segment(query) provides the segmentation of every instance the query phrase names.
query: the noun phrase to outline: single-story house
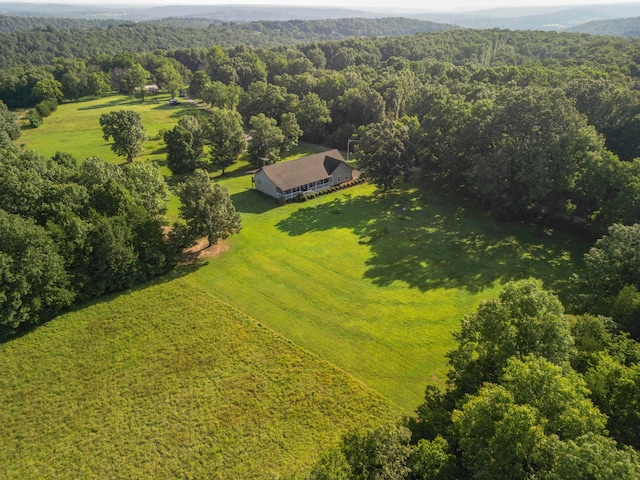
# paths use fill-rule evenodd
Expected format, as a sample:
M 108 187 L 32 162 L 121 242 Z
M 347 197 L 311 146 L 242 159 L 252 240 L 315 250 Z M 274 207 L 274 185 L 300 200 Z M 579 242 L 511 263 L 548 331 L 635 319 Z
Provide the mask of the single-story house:
M 288 200 L 306 193 L 317 192 L 359 177 L 360 172 L 347 164 L 339 151 L 336 149 L 311 155 L 290 161 L 265 166 L 253 172 L 252 181 L 256 189 L 278 200 Z

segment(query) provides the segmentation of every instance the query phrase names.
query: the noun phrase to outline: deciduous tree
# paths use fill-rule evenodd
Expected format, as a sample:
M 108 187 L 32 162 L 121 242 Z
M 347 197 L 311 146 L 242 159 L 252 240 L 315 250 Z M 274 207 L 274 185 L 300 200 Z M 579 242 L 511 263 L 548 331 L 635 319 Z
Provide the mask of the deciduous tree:
M 180 211 L 181 217 L 185 219 L 189 234 L 192 239 L 204 236 L 208 239 L 209 246 L 214 245 L 220 239 L 224 239 L 231 235 L 239 232 L 241 228 L 241 217 L 234 207 L 226 187 L 216 184 L 212 184 L 207 171 L 198 168 L 186 181 L 178 185 L 178 193 L 181 203 Z
M 178 174 L 182 173 L 193 172 L 198 166 L 203 153 L 203 149 L 205 140 L 205 130 L 198 119 L 192 116 L 183 116 L 175 127 L 164 134 L 164 140 L 167 147 L 167 167 L 174 173 Z
M 203 98 L 202 93 L 207 86 L 211 84 L 211 80 L 205 70 L 199 70 L 193 73 L 188 89 L 189 95 L 194 98 Z
M 484 382 L 496 382 L 511 356 L 522 357 L 531 353 L 557 364 L 567 363 L 573 351 L 573 343 L 568 320 L 565 316 L 563 306 L 555 296 L 541 288 L 534 280 L 507 283 L 497 300 L 486 301 L 479 306 L 477 312 L 463 318 L 461 330 L 455 334 L 458 344 L 457 348 L 448 354 L 451 367 L 450 380 L 460 395 L 474 391 Z
M 207 143 L 211 146 L 210 155 L 212 164 L 222 169 L 223 176 L 226 168 L 234 164 L 238 158 L 247 148 L 247 143 L 246 136 L 242 127 L 242 120 L 240 114 L 236 111 L 231 110 L 214 108 L 212 113 L 208 120 L 208 124 L 206 129 Z
M 111 148 L 117 155 L 126 157 L 128 162 L 132 162 L 135 157 L 142 153 L 145 140 L 147 139 L 140 115 L 136 112 L 128 110 L 120 110 L 101 115 L 100 120 L 104 140 L 107 141 L 112 137 L 113 141 Z
M 14 140 L 20 137 L 21 131 L 16 121 L 16 116 L 11 112 L 9 110 L 2 100 L 0 100 L 0 136 L 5 135 L 10 140 Z
M 0 208 L 0 336 L 4 337 L 14 333 L 22 327 L 36 325 L 53 317 L 73 302 L 75 295 L 70 286 L 70 277 L 66 271 L 63 258 L 60 254 L 57 246 L 44 228 L 35 224 L 32 219 L 27 219 L 15 214 L 9 214 Z
M 248 149 L 251 163 L 258 167 L 263 165 L 276 163 L 280 159 L 280 154 L 285 138 L 275 119 L 268 117 L 261 113 L 251 118 L 249 122 L 250 128 L 249 132 L 251 139 Z
M 409 166 L 409 162 L 407 145 L 409 141 L 409 130 L 405 124 L 387 120 L 381 123 L 372 124 L 359 130 L 357 143 L 358 165 L 363 174 L 384 190 L 391 188 L 398 182 Z
M 284 137 L 280 153 L 283 156 L 290 152 L 293 148 L 297 146 L 299 138 L 303 133 L 297 121 L 296 115 L 293 113 L 284 113 L 281 118 L 280 124 L 280 128 Z

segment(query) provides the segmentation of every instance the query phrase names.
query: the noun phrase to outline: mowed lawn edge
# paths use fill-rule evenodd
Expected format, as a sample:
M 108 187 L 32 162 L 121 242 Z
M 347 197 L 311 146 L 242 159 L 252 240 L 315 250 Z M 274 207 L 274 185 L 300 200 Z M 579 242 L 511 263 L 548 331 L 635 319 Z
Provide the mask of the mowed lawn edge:
M 57 318 L 29 334 L 0 345 L 0 436 L 3 440 L 0 459 L 5 478 L 276 478 L 280 475 L 306 471 L 322 450 L 335 443 L 348 428 L 372 426 L 400 415 L 381 396 L 351 376 L 181 277 L 118 295 Z

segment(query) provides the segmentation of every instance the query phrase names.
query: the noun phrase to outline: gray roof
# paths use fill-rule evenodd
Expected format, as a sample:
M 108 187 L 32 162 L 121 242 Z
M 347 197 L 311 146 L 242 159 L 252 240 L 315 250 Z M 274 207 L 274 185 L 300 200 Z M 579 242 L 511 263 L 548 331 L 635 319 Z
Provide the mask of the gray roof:
M 345 161 L 340 152 L 336 149 L 319 153 L 286 162 L 278 163 L 262 167 L 261 169 L 274 184 L 282 191 L 329 178 L 335 170 L 340 164 L 344 164 L 351 168 Z

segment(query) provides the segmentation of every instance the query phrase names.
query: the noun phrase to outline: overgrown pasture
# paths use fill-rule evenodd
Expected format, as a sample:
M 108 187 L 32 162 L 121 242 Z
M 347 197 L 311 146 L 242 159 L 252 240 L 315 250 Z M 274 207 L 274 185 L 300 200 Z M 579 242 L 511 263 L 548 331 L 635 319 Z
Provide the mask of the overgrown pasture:
M 184 278 L 176 276 L 157 284 L 119 295 L 59 317 L 31 333 L 0 345 L 0 425 L 2 478 L 156 478 L 242 478 L 267 479 L 307 470 L 323 449 L 337 441 L 346 428 L 376 424 L 394 415 L 383 398 L 353 377 L 296 345 Z

